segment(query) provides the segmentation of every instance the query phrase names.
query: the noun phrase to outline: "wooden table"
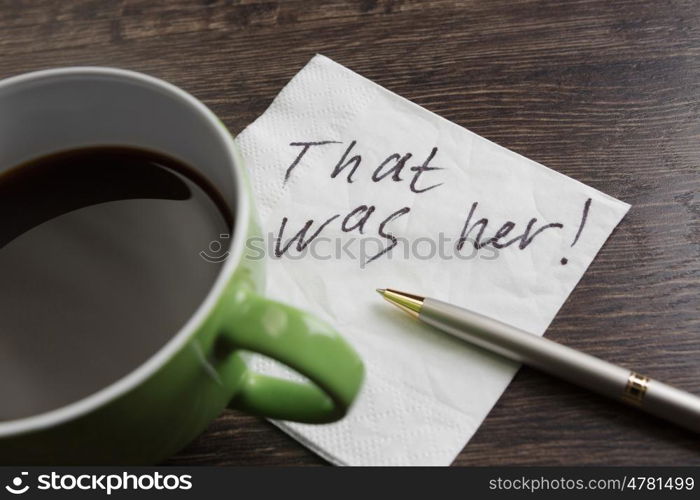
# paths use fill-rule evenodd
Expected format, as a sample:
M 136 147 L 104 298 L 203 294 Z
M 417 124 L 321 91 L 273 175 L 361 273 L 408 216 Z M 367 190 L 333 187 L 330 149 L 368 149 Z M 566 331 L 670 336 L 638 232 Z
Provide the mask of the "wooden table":
M 0 0 L 0 77 L 60 65 L 109 65 L 147 72 L 181 86 L 208 104 L 236 134 L 265 110 L 277 92 L 318 51 L 427 108 L 494 141 L 634 205 L 600 253 L 549 329 L 546 336 L 700 394 L 700 3 L 693 1 L 584 0 L 578 1 L 447 1 L 226 1 L 12 1 Z M 700 439 L 692 434 L 523 368 L 468 446 L 457 458 L 456 465 L 531 464 L 700 464 Z M 321 460 L 268 423 L 234 412 L 226 412 L 197 440 L 168 462 L 174 464 L 322 464 Z

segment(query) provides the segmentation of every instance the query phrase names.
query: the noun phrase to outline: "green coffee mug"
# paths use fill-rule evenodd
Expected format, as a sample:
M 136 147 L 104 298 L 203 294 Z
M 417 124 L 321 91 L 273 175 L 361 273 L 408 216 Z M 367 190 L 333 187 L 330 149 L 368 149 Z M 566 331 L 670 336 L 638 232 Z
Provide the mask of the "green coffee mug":
M 0 464 L 150 464 L 160 462 L 193 440 L 227 406 L 265 417 L 311 423 L 334 422 L 345 415 L 359 391 L 363 377 L 363 365 L 355 352 L 331 327 L 311 315 L 260 296 L 263 262 L 246 256 L 246 241 L 259 234 L 250 192 L 241 159 L 226 128 L 202 103 L 177 87 L 146 75 L 117 69 L 80 67 L 35 72 L 0 81 L 0 173 L 33 157 L 60 150 L 91 145 L 126 145 L 164 152 L 196 168 L 222 192 L 235 218 L 228 257 L 206 298 L 186 323 L 154 356 L 120 380 L 83 399 L 50 412 L 18 420 L 0 422 Z M 308 382 L 293 382 L 253 372 L 245 364 L 250 353 L 260 353 L 285 364 L 307 377 Z

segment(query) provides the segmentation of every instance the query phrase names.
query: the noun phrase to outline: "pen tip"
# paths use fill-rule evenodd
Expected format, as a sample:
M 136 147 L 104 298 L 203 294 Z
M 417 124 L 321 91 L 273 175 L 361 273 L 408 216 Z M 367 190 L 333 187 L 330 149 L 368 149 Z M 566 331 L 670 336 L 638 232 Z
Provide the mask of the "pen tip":
M 423 297 L 398 291 L 394 289 L 377 289 L 377 292 L 386 300 L 401 309 L 415 318 L 418 318 L 422 308 L 424 299 Z

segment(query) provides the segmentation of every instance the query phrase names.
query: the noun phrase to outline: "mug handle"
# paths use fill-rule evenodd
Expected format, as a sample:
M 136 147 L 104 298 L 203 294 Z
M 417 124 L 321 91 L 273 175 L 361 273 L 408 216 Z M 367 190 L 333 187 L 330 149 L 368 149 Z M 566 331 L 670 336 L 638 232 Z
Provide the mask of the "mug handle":
M 234 293 L 233 302 L 228 304 L 228 313 L 223 326 L 222 337 L 227 349 L 248 351 L 265 355 L 294 369 L 310 381 L 301 382 L 291 381 L 246 370 L 236 393 L 229 404 L 229 408 L 239 409 L 248 413 L 269 418 L 308 423 L 329 423 L 340 419 L 346 414 L 361 388 L 364 375 L 363 364 L 355 351 L 331 326 L 308 313 L 266 298 L 248 290 L 239 289 Z

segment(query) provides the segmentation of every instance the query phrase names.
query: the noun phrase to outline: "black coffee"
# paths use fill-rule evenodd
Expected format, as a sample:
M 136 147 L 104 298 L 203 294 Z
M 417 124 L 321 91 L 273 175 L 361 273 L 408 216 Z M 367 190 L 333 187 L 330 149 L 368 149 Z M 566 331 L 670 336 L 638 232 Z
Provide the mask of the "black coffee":
M 139 149 L 116 147 L 99 147 L 74 150 L 47 156 L 20 166 L 0 175 L 0 420 L 15 419 L 54 409 L 87 396 L 124 376 L 151 357 L 182 327 L 208 293 L 222 265 L 199 256 L 214 241 L 227 242 L 219 236 L 230 233 L 232 218 L 216 190 L 193 169 L 171 158 Z

